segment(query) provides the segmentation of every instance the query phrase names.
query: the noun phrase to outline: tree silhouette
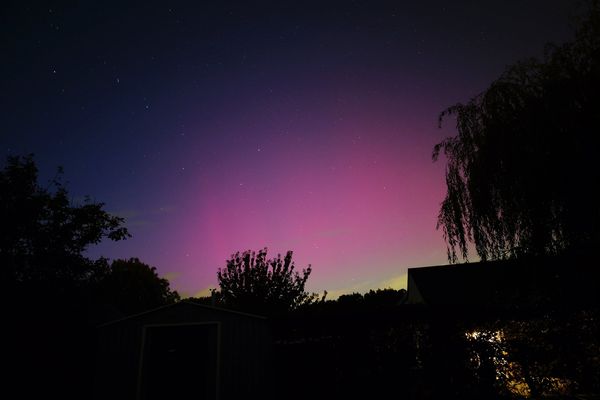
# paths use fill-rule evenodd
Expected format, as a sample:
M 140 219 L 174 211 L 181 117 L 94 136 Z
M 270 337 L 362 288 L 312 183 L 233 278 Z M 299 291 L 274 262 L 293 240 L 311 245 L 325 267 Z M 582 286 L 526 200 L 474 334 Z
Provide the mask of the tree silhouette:
M 457 135 L 445 139 L 433 148 L 434 162 L 442 153 L 447 159 L 446 176 L 447 192 L 438 217 L 438 228 L 442 226 L 448 249 L 448 259 L 455 263 L 459 257 L 467 259 L 471 242 L 482 260 L 510 258 L 526 255 L 552 255 L 566 251 L 595 249 L 600 243 L 600 197 L 594 187 L 600 178 L 596 157 L 599 141 L 596 131 L 600 122 L 600 3 L 596 1 L 590 4 L 589 12 L 580 22 L 574 41 L 560 46 L 548 45 L 543 61 L 532 59 L 512 65 L 489 88 L 466 104 L 455 104 L 441 113 L 439 123 L 450 116 L 456 117 Z
M 55 291 L 86 283 L 101 265 L 83 256 L 90 245 L 99 243 L 102 239 L 121 240 L 130 236 L 126 228 L 122 226 L 124 219 L 111 215 L 103 209 L 105 204 L 91 201 L 87 196 L 81 204 L 72 204 L 67 190 L 61 181 L 62 169 L 58 171 L 57 175 L 45 188 L 38 183 L 38 171 L 31 155 L 24 157 L 9 157 L 4 170 L 0 171 L 0 241 L 0 262 L 3 281 L 12 287 L 21 286 L 34 287 L 38 290 L 45 288 Z
M 85 253 L 88 247 L 104 239 L 121 240 L 129 236 L 127 229 L 123 227 L 124 220 L 105 211 L 103 203 L 95 202 L 88 198 L 77 204 L 72 202 L 66 188 L 61 181 L 62 170 L 45 186 L 38 183 L 38 171 L 32 156 L 8 158 L 4 168 L 0 170 L 0 275 L 4 302 L 9 305 L 5 314 L 7 341 L 12 344 L 3 356 L 10 367 L 6 382 L 13 384 L 23 398 L 33 398 L 56 395 L 62 398 L 82 398 L 88 392 L 93 369 L 95 332 L 91 325 L 95 319 L 89 312 L 96 301 L 94 287 L 107 273 L 106 259 L 91 260 Z M 32 381 L 39 383 L 33 386 L 27 383 Z
M 102 301 L 112 305 L 123 314 L 127 315 L 140 312 L 175 302 L 179 300 L 179 294 L 170 288 L 169 281 L 158 276 L 156 269 L 142 262 L 137 258 L 131 258 L 127 260 L 118 259 L 112 262 L 105 276 L 99 282 Z
M 369 290 L 364 296 L 364 301 L 367 306 L 371 308 L 388 308 L 392 307 L 397 306 L 406 298 L 407 292 L 405 289 L 400 289 L 396 290 L 391 288 L 387 288 L 383 289 Z
M 315 295 L 305 292 L 305 284 L 312 270 L 310 265 L 299 274 L 295 269 L 292 259 L 292 251 L 288 251 L 284 259 L 280 255 L 272 259 L 267 259 L 267 249 L 265 248 L 256 253 L 249 250 L 242 253 L 238 252 L 232 255 L 224 268 L 219 268 L 217 275 L 220 291 L 220 300 L 224 306 L 255 313 L 269 315 L 276 315 L 293 310 L 315 299 Z

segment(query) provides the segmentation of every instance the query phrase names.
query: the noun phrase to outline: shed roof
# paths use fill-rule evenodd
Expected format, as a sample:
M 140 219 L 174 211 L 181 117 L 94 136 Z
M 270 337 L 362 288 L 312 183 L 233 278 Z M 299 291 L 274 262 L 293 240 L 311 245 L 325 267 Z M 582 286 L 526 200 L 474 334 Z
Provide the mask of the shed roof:
M 139 313 L 131 315 L 111 321 L 99 325 L 100 328 L 126 321 L 128 321 L 136 318 L 163 311 L 167 309 L 183 307 L 188 307 L 209 310 L 220 313 L 233 314 L 243 317 L 266 320 L 267 318 L 263 316 L 228 309 L 205 305 L 185 300 L 183 300 L 175 303 L 162 306 Z

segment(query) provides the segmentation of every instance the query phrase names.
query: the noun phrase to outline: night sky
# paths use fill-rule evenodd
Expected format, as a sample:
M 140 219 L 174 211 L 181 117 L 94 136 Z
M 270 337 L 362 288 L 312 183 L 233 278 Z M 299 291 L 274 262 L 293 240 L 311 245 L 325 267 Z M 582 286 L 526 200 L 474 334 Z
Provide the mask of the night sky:
M 547 41 L 561 42 L 572 37 L 571 25 L 577 1 L 458 1 L 228 2 L 19 2 L 1 5 L 0 146 L 3 156 L 34 153 L 43 183 L 52 177 L 61 164 L 74 202 L 86 195 L 106 203 L 107 211 L 124 217 L 133 237 L 125 242 L 107 243 L 90 250 L 90 255 L 114 258 L 136 257 L 153 266 L 183 295 L 201 295 L 216 284 L 216 271 L 234 251 L 267 247 L 271 256 L 293 249 L 297 266 L 314 265 L 307 289 L 314 291 L 328 290 L 330 298 L 348 292 L 387 287 L 405 287 L 406 267 L 447 263 L 446 250 L 441 231 L 436 231 L 436 217 L 445 193 L 444 162 L 431 163 L 432 146 L 454 131 L 451 122 L 442 130 L 437 128 L 438 113 L 455 102 L 466 101 L 486 88 L 511 63 L 530 56 L 540 56 Z

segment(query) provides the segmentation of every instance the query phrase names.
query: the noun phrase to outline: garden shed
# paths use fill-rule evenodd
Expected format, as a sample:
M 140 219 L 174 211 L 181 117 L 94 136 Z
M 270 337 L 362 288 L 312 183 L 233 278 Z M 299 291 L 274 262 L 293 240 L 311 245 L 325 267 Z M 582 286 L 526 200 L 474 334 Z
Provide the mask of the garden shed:
M 271 340 L 267 321 L 264 317 L 182 301 L 101 325 L 98 329 L 97 367 L 94 385 L 94 396 L 98 399 L 127 399 L 146 400 L 172 398 L 211 399 L 231 399 L 243 396 L 259 397 L 262 392 Z

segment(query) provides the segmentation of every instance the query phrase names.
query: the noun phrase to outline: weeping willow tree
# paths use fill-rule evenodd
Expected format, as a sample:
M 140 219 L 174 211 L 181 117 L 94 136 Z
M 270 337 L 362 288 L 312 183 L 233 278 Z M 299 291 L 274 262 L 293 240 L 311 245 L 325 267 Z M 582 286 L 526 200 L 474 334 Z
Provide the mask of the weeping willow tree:
M 600 170 L 597 152 L 600 132 L 600 8 L 598 0 L 588 4 L 588 12 L 579 21 L 574 40 L 559 46 L 548 45 L 542 60 L 530 59 L 511 66 L 486 90 L 465 104 L 455 104 L 440 113 L 439 124 L 448 119 L 456 121 L 456 136 L 446 138 L 433 148 L 433 161 L 444 155 L 447 162 L 446 171 L 447 194 L 441 205 L 437 228 L 442 228 L 447 245 L 449 261 L 467 260 L 471 249 L 483 260 L 502 259 L 533 255 L 551 255 L 573 250 L 587 250 L 600 247 L 600 200 L 597 188 L 600 182 Z

